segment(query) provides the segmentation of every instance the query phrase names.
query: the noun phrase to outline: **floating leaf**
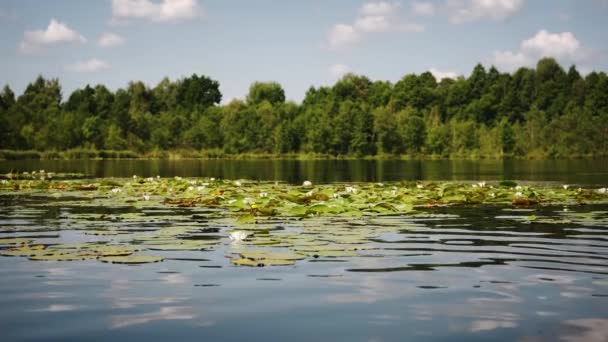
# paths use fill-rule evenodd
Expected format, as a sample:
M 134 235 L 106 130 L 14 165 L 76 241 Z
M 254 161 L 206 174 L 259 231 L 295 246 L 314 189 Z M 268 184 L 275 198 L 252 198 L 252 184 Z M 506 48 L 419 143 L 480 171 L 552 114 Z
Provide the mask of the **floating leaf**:
M 116 256 L 102 257 L 97 260 L 105 263 L 124 264 L 140 264 L 161 262 L 165 259 L 159 256 L 147 255 L 131 255 L 129 256 Z

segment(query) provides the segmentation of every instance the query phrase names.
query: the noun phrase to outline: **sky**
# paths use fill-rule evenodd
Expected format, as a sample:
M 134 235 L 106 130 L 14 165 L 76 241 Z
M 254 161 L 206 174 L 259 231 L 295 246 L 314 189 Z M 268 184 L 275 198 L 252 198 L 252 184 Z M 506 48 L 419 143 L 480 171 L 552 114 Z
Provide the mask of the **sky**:
M 432 72 L 436 78 L 467 76 L 476 64 L 495 65 L 499 70 L 510 72 L 521 66 L 532 66 L 543 56 L 555 57 L 565 68 L 574 63 L 583 74 L 593 70 L 608 71 L 608 0 L 404 0 L 398 1 L 294 0 L 2 0 L 0 6 L 0 84 L 8 84 L 18 94 L 39 75 L 60 79 L 65 99 L 75 88 L 102 83 L 113 90 L 127 86 L 129 81 L 140 80 L 152 87 L 165 77 L 175 80 L 193 74 L 206 75 L 220 82 L 224 102 L 244 97 L 253 81 L 276 81 L 282 84 L 288 99 L 300 102 L 310 86 L 330 85 L 346 73 L 364 74 L 373 80 L 397 81 L 408 73 Z

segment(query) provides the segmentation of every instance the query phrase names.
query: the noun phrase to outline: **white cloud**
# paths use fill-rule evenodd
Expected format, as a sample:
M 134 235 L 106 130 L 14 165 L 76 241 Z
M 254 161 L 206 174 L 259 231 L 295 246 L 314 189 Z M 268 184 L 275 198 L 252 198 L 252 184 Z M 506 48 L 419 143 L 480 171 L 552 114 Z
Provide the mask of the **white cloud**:
M 415 15 L 422 16 L 431 16 L 435 14 L 435 7 L 433 3 L 429 2 L 426 2 L 416 1 L 412 3 L 412 11 Z
M 20 50 L 26 53 L 30 53 L 39 51 L 45 47 L 65 43 L 85 43 L 86 39 L 82 35 L 68 27 L 66 24 L 55 19 L 52 18 L 46 30 L 24 31 L 24 37 L 19 46 Z
M 365 4 L 361 7 L 359 11 L 362 16 L 385 16 L 393 14 L 395 10 L 399 7 L 399 3 L 391 3 L 383 1 L 379 1 L 377 2 L 369 2 Z
M 397 3 L 383 1 L 367 2 L 358 10 L 359 14 L 353 24 L 336 24 L 327 35 L 327 42 L 330 48 L 336 48 L 353 44 L 359 41 L 362 36 L 367 33 L 398 32 L 419 32 L 424 30 L 424 26 L 413 23 L 403 22 L 398 16 L 398 11 L 401 6 Z
M 550 56 L 558 58 L 565 58 L 576 59 L 578 54 L 581 52 L 581 44 L 571 32 L 551 33 L 545 30 L 541 30 L 534 36 L 529 39 L 523 41 L 520 49 L 528 54 L 539 56 Z
M 511 71 L 523 66 L 533 66 L 540 58 L 547 57 L 552 57 L 562 62 L 572 63 L 584 61 L 587 57 L 587 52 L 572 32 L 552 33 L 545 30 L 541 30 L 532 37 L 521 42 L 519 51 L 494 51 L 493 63 L 504 70 Z
M 102 33 L 98 40 L 98 42 L 99 46 L 104 47 L 111 47 L 118 46 L 124 44 L 125 40 L 124 38 L 116 34 L 108 32 L 103 32 L 105 33 Z
M 343 64 L 332 64 L 329 69 L 329 73 L 332 79 L 338 79 L 342 77 L 344 75 L 350 72 L 351 72 L 351 70 L 347 65 Z
M 329 33 L 327 39 L 328 43 L 331 48 L 336 48 L 347 45 L 355 43 L 359 40 L 359 34 L 352 25 L 336 24 Z
M 386 16 L 366 16 L 358 18 L 355 22 L 355 27 L 360 30 L 364 32 L 385 32 L 391 29 L 391 25 L 388 20 Z
M 110 68 L 110 65 L 106 62 L 97 58 L 93 58 L 88 60 L 69 65 L 65 68 L 69 71 L 81 73 L 87 73 L 96 72 Z
M 437 81 L 440 81 L 445 78 L 454 79 L 456 79 L 459 75 L 458 73 L 451 71 L 442 71 L 436 68 L 430 68 L 430 73 L 434 76 Z
M 528 66 L 534 63 L 532 59 L 525 55 L 521 52 L 501 51 L 494 51 L 493 64 L 504 70 L 508 71 L 512 71 L 522 66 Z
M 523 6 L 525 0 L 448 0 L 447 8 L 450 13 L 450 21 L 455 24 L 459 24 L 474 21 L 487 19 L 499 21 L 507 18 L 517 13 Z
M 194 19 L 202 14 L 202 9 L 198 4 L 197 0 L 163 0 L 159 3 L 153 2 L 149 0 L 112 0 L 112 18 L 114 22 L 119 22 L 131 19 L 142 19 L 157 22 L 174 22 Z

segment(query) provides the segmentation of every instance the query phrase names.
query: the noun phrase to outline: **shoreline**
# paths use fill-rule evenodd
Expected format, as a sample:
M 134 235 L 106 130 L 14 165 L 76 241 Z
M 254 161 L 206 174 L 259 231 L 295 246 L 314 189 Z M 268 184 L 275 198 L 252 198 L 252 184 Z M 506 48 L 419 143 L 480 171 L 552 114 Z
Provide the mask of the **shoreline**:
M 310 153 L 284 153 L 280 154 L 270 153 L 250 153 L 230 154 L 215 150 L 211 151 L 207 150 L 198 151 L 194 150 L 179 150 L 155 151 L 140 153 L 128 150 L 122 151 L 96 150 L 76 149 L 75 150 L 59 151 L 11 150 L 0 150 L 0 161 L 27 160 L 303 160 L 392 160 L 528 160 L 561 160 L 594 159 L 607 157 L 608 154 L 566 155 L 568 156 L 543 154 L 523 155 L 494 154 L 490 155 L 481 154 L 477 151 L 441 155 L 431 154 L 402 154 L 350 155 L 337 155 Z

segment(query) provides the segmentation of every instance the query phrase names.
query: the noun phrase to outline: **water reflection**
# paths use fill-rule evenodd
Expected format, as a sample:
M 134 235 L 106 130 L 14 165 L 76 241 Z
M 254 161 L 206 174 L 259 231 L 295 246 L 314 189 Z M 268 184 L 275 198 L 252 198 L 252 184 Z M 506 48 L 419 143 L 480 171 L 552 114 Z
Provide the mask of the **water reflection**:
M 138 314 L 131 314 L 113 315 L 111 319 L 110 328 L 117 329 L 129 327 L 135 325 L 147 324 L 151 322 L 158 321 L 183 320 L 193 320 L 198 316 L 193 313 L 192 307 L 184 306 L 168 306 L 166 307 L 160 307 L 160 309 L 156 311 Z
M 565 329 L 570 331 L 563 334 L 560 338 L 560 340 L 570 342 L 604 342 L 608 340 L 608 319 L 602 318 L 585 318 L 583 319 L 567 320 L 563 322 Z
M 558 181 L 571 184 L 602 184 L 608 182 L 608 158 L 597 159 L 565 160 L 365 160 L 75 160 L 71 161 L 59 160 L 34 160 L 0 161 L 0 173 L 6 173 L 12 170 L 27 171 L 42 169 L 58 172 L 79 172 L 98 177 L 129 177 L 134 174 L 145 176 L 178 176 L 191 177 L 198 176 L 238 179 L 280 180 L 300 184 L 304 179 L 318 183 L 357 181 L 432 180 L 482 180 L 513 179 L 543 181 Z

